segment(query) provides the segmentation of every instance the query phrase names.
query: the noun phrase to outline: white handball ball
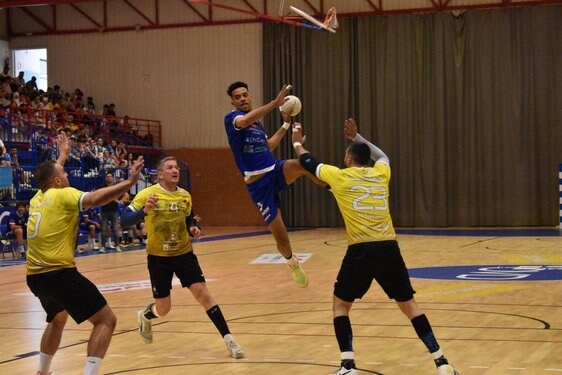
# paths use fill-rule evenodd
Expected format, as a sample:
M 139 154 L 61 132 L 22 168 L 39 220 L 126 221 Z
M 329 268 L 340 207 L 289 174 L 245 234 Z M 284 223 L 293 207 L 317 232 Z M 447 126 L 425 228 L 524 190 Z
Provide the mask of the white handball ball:
M 279 110 L 284 113 L 289 113 L 292 115 L 290 116 L 295 116 L 299 114 L 301 110 L 302 106 L 302 104 L 299 98 L 293 95 L 289 95 L 284 98 L 285 102 L 279 107 Z

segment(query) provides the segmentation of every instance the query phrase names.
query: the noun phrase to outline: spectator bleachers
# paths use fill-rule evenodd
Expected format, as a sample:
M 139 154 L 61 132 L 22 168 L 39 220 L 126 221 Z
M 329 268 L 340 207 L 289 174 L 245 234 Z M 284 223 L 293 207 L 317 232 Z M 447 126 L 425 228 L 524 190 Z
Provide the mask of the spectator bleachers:
M 65 168 L 68 174 L 70 185 L 84 191 L 90 191 L 103 184 L 104 176 L 107 171 L 113 172 L 117 181 L 128 178 L 129 170 L 128 160 L 116 159 L 120 164 L 114 163 L 115 168 L 105 168 L 104 159 L 92 153 L 96 146 L 96 141 L 101 138 L 104 148 L 110 144 L 112 140 L 123 141 L 127 154 L 144 157 L 146 166 L 140 181 L 130 190 L 132 195 L 155 182 L 156 168 L 157 162 L 166 155 L 160 148 L 160 123 L 156 121 L 114 116 L 90 115 L 87 123 L 82 122 L 81 113 L 66 113 L 73 118 L 72 123 L 80 123 L 80 131 L 72 131 L 70 126 L 54 120 L 58 117 L 55 110 L 41 110 L 31 114 L 32 108 L 14 111 L 5 107 L 0 115 L 0 138 L 4 143 L 7 153 L 15 147 L 13 158 L 18 160 L 18 166 L 4 167 L 11 168 L 12 184 L 11 188 L 0 188 L 0 205 L 15 205 L 15 201 L 28 201 L 37 191 L 36 184 L 33 178 L 33 172 L 37 165 L 46 160 L 56 160 L 58 155 L 55 140 L 58 131 L 64 131 L 73 139 L 72 156 L 67 162 Z M 179 160 L 182 180 L 180 186 L 190 189 L 189 166 Z M 40 118 L 51 119 L 38 124 L 37 119 L 38 113 Z

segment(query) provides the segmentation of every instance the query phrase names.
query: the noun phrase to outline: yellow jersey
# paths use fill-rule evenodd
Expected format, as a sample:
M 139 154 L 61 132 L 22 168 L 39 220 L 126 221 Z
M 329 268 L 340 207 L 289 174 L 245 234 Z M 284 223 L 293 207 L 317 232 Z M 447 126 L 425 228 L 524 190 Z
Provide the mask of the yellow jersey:
M 353 167 L 342 169 L 327 164 L 319 164 L 316 173 L 318 178 L 329 184 L 330 190 L 334 196 L 344 220 L 349 244 L 390 240 L 397 238 L 395 232 L 390 214 L 388 201 L 389 195 L 390 167 L 386 162 L 378 162 L 372 167 Z
M 191 212 L 192 204 L 192 200 L 189 192 L 182 188 L 178 187 L 176 191 L 170 192 L 166 190 L 159 184 L 156 184 L 144 189 L 136 195 L 130 206 L 133 210 L 138 211 L 144 207 L 151 194 L 156 194 L 159 198 L 155 206 L 145 217 L 145 221 L 148 240 L 148 244 L 146 250 L 148 254 L 159 256 L 175 256 L 187 253 L 193 250 L 191 239 L 187 230 L 186 223 L 186 218 Z
M 75 268 L 75 262 L 74 255 L 78 232 L 78 219 L 79 213 L 82 209 L 82 201 L 86 193 L 71 187 L 64 188 L 50 188 L 44 193 L 40 191 L 31 199 L 27 233 L 28 248 L 27 257 L 27 274 L 30 275 L 59 270 L 65 268 Z

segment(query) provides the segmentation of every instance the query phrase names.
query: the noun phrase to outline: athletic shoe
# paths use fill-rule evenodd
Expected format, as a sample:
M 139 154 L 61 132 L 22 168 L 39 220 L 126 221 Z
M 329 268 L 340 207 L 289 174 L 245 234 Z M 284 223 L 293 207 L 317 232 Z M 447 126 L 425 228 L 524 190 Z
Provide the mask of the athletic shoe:
M 99 247 L 99 253 L 106 253 L 106 251 L 105 247 L 101 247 L 100 249 Z
M 231 342 L 226 342 L 227 350 L 228 348 L 231 357 L 235 359 L 239 359 L 244 357 L 244 352 L 240 345 L 234 341 L 229 341 Z
M 350 369 L 346 369 L 346 368 L 342 366 L 342 367 L 332 374 L 333 375 L 358 375 L 358 373 L 357 369 L 354 368 Z
M 153 342 L 153 336 L 151 324 L 151 321 L 144 316 L 144 310 L 140 310 L 137 314 L 138 330 L 139 334 L 140 334 L 145 342 L 145 343 L 149 344 Z
M 460 372 L 459 372 L 450 365 L 448 364 L 444 364 L 446 365 L 439 366 L 437 369 L 437 371 L 438 375 L 461 375 Z
M 121 247 L 120 246 L 116 246 L 115 248 L 116 252 L 121 253 L 122 251 Z
M 100 248 L 97 244 L 97 242 L 94 242 L 92 249 L 93 250 L 100 250 Z
M 293 280 L 296 282 L 299 287 L 303 288 L 307 287 L 308 283 L 308 278 L 306 274 L 300 265 L 301 264 L 298 264 L 294 266 L 290 265 L 289 266 L 291 270 Z

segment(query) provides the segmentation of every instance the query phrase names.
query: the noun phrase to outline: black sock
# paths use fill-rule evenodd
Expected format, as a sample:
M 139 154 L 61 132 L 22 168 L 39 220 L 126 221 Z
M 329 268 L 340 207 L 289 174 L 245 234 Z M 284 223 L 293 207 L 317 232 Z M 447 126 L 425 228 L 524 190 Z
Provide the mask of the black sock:
M 435 337 L 430 324 L 425 314 L 423 314 L 412 319 L 412 324 L 418 336 L 426 346 L 430 353 L 436 353 L 440 348 L 436 338 Z M 434 360 L 437 367 L 443 365 L 448 364 L 447 360 L 443 355 L 438 358 Z
M 230 334 L 230 332 L 225 319 L 219 306 L 217 305 L 216 305 L 207 310 L 207 314 L 218 330 L 223 337 L 228 334 Z
M 352 344 L 353 337 L 351 325 L 350 320 L 348 316 L 339 316 L 333 319 L 333 323 L 336 336 L 339 346 L 341 352 L 349 352 L 353 351 Z
M 146 308 L 143 313 L 144 317 L 150 320 L 151 320 L 158 317 L 153 313 L 152 308 L 155 304 L 156 303 L 150 303 Z

